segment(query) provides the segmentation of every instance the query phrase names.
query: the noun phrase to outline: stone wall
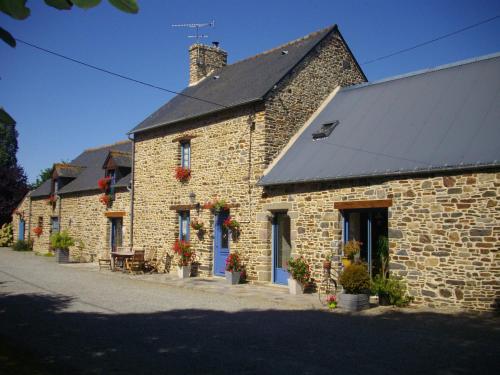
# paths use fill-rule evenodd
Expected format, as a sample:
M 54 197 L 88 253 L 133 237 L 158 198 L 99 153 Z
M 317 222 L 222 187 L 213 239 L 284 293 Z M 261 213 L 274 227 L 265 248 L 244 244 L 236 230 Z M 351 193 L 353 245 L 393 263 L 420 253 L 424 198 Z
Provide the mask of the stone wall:
M 347 86 L 359 83 L 366 82 L 365 78 L 338 32 L 333 32 L 322 41 L 268 96 L 266 103 L 266 162 L 270 163 L 288 141 L 302 126 L 319 106 L 337 86 Z
M 23 218 L 25 221 L 25 234 L 24 236 L 25 240 L 28 240 L 30 232 L 29 229 L 29 215 L 30 199 L 29 195 L 26 195 L 19 204 L 16 209 L 12 216 L 13 236 L 14 241 L 17 241 L 19 237 L 19 226 L 20 218 Z
M 51 232 L 51 217 L 58 216 L 59 205 L 57 204 L 54 206 L 48 204 L 46 198 L 31 198 L 31 219 L 30 217 L 31 225 L 27 226 L 31 228 L 30 236 L 33 241 L 33 251 L 44 254 L 48 252 L 50 248 L 50 243 L 49 239 Z M 41 222 L 42 232 L 39 237 L 33 233 L 33 229 L 39 225 Z M 29 210 L 28 215 L 29 217 Z
M 339 210 L 334 209 L 334 202 L 350 200 L 392 199 L 393 205 L 388 210 L 389 216 L 390 266 L 392 272 L 403 277 L 415 302 L 434 307 L 455 307 L 478 310 L 491 310 L 500 299 L 500 259 L 498 251 L 500 247 L 500 172 L 486 172 L 442 176 L 369 180 L 345 183 L 331 183 L 305 184 L 286 187 L 269 188 L 266 192 L 268 196 L 260 199 L 257 219 L 260 223 L 259 238 L 264 239 L 255 245 L 262 251 L 271 248 L 269 218 L 272 206 L 288 210 L 292 223 L 292 249 L 295 254 L 303 254 L 312 265 L 313 277 L 319 281 L 322 277 L 322 261 L 331 249 L 338 252 L 342 237 L 342 217 Z M 261 264 L 270 267 L 270 258 Z

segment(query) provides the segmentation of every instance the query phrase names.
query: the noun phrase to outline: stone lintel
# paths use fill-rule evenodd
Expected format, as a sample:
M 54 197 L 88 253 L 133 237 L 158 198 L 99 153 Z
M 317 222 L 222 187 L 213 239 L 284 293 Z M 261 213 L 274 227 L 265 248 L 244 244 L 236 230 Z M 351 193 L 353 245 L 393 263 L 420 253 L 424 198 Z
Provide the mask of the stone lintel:
M 392 199 L 382 199 L 380 200 L 368 200 L 348 201 L 344 201 L 334 202 L 334 208 L 339 210 L 346 209 L 351 209 L 374 208 L 386 208 L 392 206 Z
M 103 214 L 108 218 L 115 218 L 124 217 L 126 215 L 125 211 L 108 211 Z
M 286 202 L 278 202 L 274 203 L 264 204 L 264 210 L 271 211 L 287 211 L 292 209 L 292 203 Z

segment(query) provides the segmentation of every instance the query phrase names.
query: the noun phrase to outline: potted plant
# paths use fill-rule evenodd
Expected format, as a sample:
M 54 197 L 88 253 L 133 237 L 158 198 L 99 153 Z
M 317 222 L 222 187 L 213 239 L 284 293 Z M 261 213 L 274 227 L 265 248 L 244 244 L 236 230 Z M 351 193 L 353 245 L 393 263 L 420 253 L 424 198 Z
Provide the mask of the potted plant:
M 175 170 L 175 176 L 177 180 L 184 183 L 185 182 L 189 181 L 189 180 L 191 177 L 191 170 L 188 168 L 183 167 L 181 166 L 177 166 Z
M 242 271 L 242 265 L 239 256 L 237 252 L 232 253 L 226 258 L 225 275 L 226 280 L 229 284 L 234 285 L 239 283 Z
M 69 247 L 74 245 L 74 240 L 65 229 L 64 231 L 55 233 L 50 236 L 51 245 L 56 251 L 56 258 L 58 263 L 69 263 Z
M 402 307 L 407 305 L 411 302 L 412 298 L 406 295 L 406 286 L 400 278 L 393 276 L 389 274 L 388 278 L 382 275 L 377 275 L 373 280 L 371 289 L 372 293 L 378 295 L 379 299 L 379 305 L 386 306 L 392 305 Z
M 355 263 L 345 268 L 339 278 L 339 282 L 343 289 L 343 293 L 339 295 L 339 307 L 343 308 L 349 311 L 358 311 L 369 307 L 370 277 L 367 270 L 367 265 L 362 263 Z
M 328 253 L 324 261 L 323 262 L 323 269 L 329 272 L 331 269 L 331 263 L 332 255 Z
M 330 295 L 327 299 L 327 304 L 330 310 L 332 310 L 336 308 L 337 306 L 337 299 L 336 295 Z
M 50 194 L 46 201 L 47 203 L 47 205 L 52 206 L 54 208 L 55 205 L 57 201 L 57 199 L 55 195 L 51 194 L 51 196 Z
M 222 199 L 220 200 L 217 199 L 213 201 L 205 203 L 203 206 L 204 209 L 208 209 L 213 210 L 214 214 L 218 214 L 222 211 L 225 211 L 229 209 L 229 207 L 226 201 Z
M 349 266 L 354 262 L 358 261 L 360 256 L 361 247 L 362 243 L 360 241 L 354 240 L 348 240 L 343 246 L 343 253 L 344 255 L 342 259 L 342 262 L 345 268 Z
M 204 229 L 204 225 L 203 221 L 199 220 L 195 218 L 195 219 L 192 220 L 190 225 L 193 230 L 199 231 L 203 231 Z
M 194 259 L 194 252 L 191 248 L 190 242 L 188 241 L 177 239 L 173 246 L 173 250 L 178 256 L 178 274 L 179 278 L 189 278 L 191 273 L 191 264 Z
M 102 192 L 106 192 L 109 190 L 111 183 L 111 178 L 109 177 L 103 177 L 98 180 L 98 187 Z
M 309 281 L 310 277 L 310 269 L 309 265 L 306 261 L 303 256 L 298 256 L 300 257 L 293 258 L 288 261 L 288 272 L 290 273 L 290 277 L 288 279 L 288 285 L 290 294 L 296 295 L 298 294 L 302 294 L 304 289 L 304 285 Z
M 112 195 L 108 194 L 102 194 L 99 199 L 100 202 L 106 207 L 110 207 L 113 200 L 112 197 Z

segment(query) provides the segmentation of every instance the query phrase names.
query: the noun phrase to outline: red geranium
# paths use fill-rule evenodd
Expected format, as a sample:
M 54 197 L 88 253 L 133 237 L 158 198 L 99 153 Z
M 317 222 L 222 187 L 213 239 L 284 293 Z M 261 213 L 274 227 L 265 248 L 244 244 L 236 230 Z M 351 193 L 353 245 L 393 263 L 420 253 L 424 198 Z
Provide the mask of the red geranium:
M 99 201 L 104 205 L 107 207 L 109 206 L 112 201 L 112 199 L 111 195 L 105 194 L 104 194 L 100 196 Z
M 57 199 L 55 196 L 56 195 L 49 195 L 49 197 L 47 199 L 47 204 L 50 205 L 54 205 L 56 203 Z
M 101 191 L 105 192 L 107 191 L 109 187 L 111 182 L 111 178 L 109 177 L 103 177 L 98 180 L 98 186 Z
M 239 231 L 240 225 L 238 221 L 229 216 L 223 223 L 223 226 L 229 230 L 234 231 Z
M 38 226 L 34 228 L 33 227 L 33 232 L 37 237 L 41 237 L 40 236 L 43 232 L 43 228 L 39 226 Z
M 172 248 L 175 254 L 179 256 L 178 266 L 186 266 L 193 261 L 195 255 L 193 250 L 191 248 L 190 243 L 189 241 L 181 240 L 176 240 Z
M 226 271 L 233 272 L 239 272 L 242 270 L 242 266 L 238 253 L 231 253 L 226 259 L 226 268 L 225 266 Z
M 175 176 L 178 181 L 182 182 L 186 182 L 190 179 L 191 175 L 191 171 L 189 168 L 185 168 L 180 166 L 176 168 L 175 172 Z

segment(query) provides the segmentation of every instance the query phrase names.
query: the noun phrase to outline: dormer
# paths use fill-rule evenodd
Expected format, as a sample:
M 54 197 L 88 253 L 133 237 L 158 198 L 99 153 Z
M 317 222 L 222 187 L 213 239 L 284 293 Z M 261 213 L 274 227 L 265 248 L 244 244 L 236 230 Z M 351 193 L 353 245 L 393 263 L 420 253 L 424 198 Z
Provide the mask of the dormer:
M 118 151 L 110 151 L 107 156 L 104 163 L 102 168 L 105 170 L 105 177 L 109 177 L 111 181 L 111 185 L 115 184 L 122 178 L 130 174 L 132 166 L 132 161 L 131 154 L 126 152 Z
M 80 166 L 73 165 L 65 163 L 58 163 L 53 165 L 52 175 L 51 196 L 57 196 L 60 189 L 72 181 L 80 174 L 84 167 Z

